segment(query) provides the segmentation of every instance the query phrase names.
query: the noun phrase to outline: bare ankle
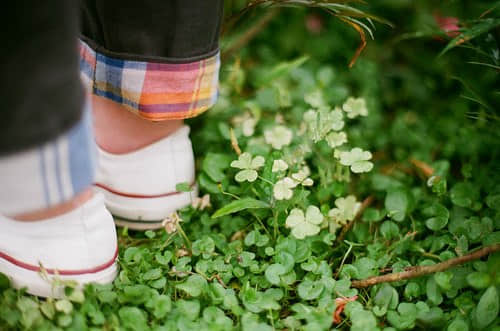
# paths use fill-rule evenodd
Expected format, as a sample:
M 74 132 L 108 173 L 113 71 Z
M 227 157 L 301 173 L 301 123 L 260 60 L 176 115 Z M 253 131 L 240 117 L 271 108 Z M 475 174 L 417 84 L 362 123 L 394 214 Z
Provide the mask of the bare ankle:
M 121 105 L 108 99 L 92 95 L 94 126 L 96 141 L 100 148 L 110 153 L 117 154 L 122 154 L 131 152 L 151 144 L 173 133 L 183 125 L 183 120 L 175 120 L 156 122 L 146 120 L 136 115 Z
M 92 190 L 93 189 L 89 188 L 84 191 L 80 193 L 72 199 L 57 205 L 44 209 L 33 211 L 12 216 L 13 219 L 20 221 L 36 221 L 56 217 L 69 212 L 79 207 L 92 198 L 93 194 Z

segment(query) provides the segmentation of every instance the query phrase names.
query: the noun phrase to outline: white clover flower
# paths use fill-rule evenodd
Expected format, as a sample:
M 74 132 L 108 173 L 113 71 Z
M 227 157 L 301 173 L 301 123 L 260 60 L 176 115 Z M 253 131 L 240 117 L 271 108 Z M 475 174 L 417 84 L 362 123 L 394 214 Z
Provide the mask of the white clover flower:
M 284 160 L 278 159 L 279 160 L 274 160 L 272 168 L 272 172 L 274 173 L 275 172 L 284 171 L 288 169 L 288 165 Z
M 286 227 L 291 228 L 291 233 L 294 237 L 298 239 L 302 239 L 308 236 L 312 236 L 318 234 L 320 230 L 320 225 L 325 217 L 321 213 L 318 207 L 314 206 L 309 206 L 307 209 L 305 215 L 303 211 L 297 208 L 292 209 L 286 220 Z
M 338 147 L 342 145 L 347 142 L 347 135 L 346 133 L 342 131 L 343 132 L 332 132 L 327 135 L 325 139 L 329 146 L 332 148 Z
M 358 116 L 367 116 L 368 112 L 365 99 L 363 98 L 357 98 L 349 97 L 343 105 L 343 110 L 347 113 L 347 117 L 352 119 Z
M 298 183 L 296 184 L 300 184 L 303 186 L 312 186 L 314 183 L 312 179 L 308 177 L 310 174 L 310 169 L 306 166 L 303 167 L 303 168 L 296 173 L 295 173 L 291 175 L 292 179 L 296 181 Z
M 253 158 L 251 154 L 246 152 L 241 154 L 237 160 L 232 161 L 231 167 L 237 168 L 242 170 L 237 173 L 234 179 L 239 182 L 243 182 L 245 181 L 252 182 L 256 180 L 258 176 L 257 170 L 264 165 L 265 159 L 261 156 L 257 156 Z
M 339 153 L 340 158 L 340 162 L 342 165 L 349 166 L 352 172 L 357 173 L 369 172 L 373 167 L 373 163 L 367 161 L 372 158 L 372 154 L 368 151 L 364 151 L 360 148 L 354 148 L 349 151 L 343 151 Z
M 334 208 L 329 211 L 328 215 L 333 221 L 330 225 L 330 231 L 334 232 L 336 229 L 350 221 L 354 220 L 355 217 L 361 206 L 361 203 L 356 201 L 356 199 L 352 194 L 344 198 L 338 198 L 334 201 L 337 208 Z
M 291 178 L 287 177 L 285 177 L 274 184 L 273 190 L 273 194 L 276 199 L 279 200 L 290 200 L 293 195 L 293 190 L 297 185 Z
M 283 146 L 287 146 L 291 143 L 293 136 L 292 131 L 286 127 L 281 125 L 279 125 L 271 129 L 264 132 L 265 141 L 269 144 L 275 149 L 281 150 Z

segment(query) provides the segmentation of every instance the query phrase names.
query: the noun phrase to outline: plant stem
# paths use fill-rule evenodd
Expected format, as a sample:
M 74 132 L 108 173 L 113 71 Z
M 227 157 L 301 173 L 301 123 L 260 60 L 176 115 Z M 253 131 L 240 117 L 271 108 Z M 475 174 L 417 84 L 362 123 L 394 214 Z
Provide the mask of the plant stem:
M 349 244 L 349 247 L 342 260 L 338 270 L 335 276 L 336 279 L 340 273 L 341 272 L 346 259 L 347 259 L 347 257 L 350 253 L 353 247 L 353 245 L 351 244 Z
M 274 183 L 259 175 L 258 178 L 267 183 L 274 186 Z
M 472 253 L 429 266 L 415 266 L 407 268 L 402 272 L 388 274 L 380 276 L 371 277 L 363 280 L 356 280 L 352 281 L 351 286 L 357 288 L 362 288 L 367 287 L 381 283 L 398 281 L 420 277 L 426 275 L 443 271 L 455 266 L 478 259 L 489 254 L 500 251 L 500 244 L 496 244 L 484 247 Z
M 177 230 L 181 235 L 184 239 L 189 248 L 190 251 L 192 246 L 191 242 L 184 231 L 181 225 L 177 222 L 176 224 Z

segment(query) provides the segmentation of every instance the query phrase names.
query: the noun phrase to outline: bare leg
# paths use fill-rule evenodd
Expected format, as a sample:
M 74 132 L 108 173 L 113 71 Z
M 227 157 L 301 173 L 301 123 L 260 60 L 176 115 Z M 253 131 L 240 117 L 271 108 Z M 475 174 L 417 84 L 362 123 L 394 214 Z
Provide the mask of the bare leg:
M 117 154 L 122 154 L 131 152 L 151 144 L 169 135 L 179 129 L 183 124 L 183 120 L 175 120 L 156 122 L 149 121 L 138 116 L 131 112 L 123 106 L 108 99 L 93 95 L 92 98 L 94 126 L 96 141 L 100 148 L 110 153 Z

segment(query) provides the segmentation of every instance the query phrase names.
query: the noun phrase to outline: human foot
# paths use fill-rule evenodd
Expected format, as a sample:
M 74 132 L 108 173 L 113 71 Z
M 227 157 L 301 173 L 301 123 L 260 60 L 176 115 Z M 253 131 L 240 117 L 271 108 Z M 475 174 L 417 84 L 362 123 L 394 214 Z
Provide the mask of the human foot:
M 189 127 L 184 126 L 171 135 L 143 148 L 130 153 L 117 155 L 99 149 L 99 165 L 95 184 L 96 190 L 104 194 L 106 206 L 116 218 L 116 224 L 138 230 L 153 229 L 161 227 L 162 221 L 177 210 L 190 204 L 197 194 L 195 186 L 194 159 L 189 133 Z M 175 185 L 185 182 L 193 187 L 192 192 L 178 192 Z
M 49 297 L 62 297 L 64 288 L 56 280 L 66 281 L 71 280 L 83 284 L 91 282 L 104 283 L 110 283 L 116 276 L 117 239 L 112 217 L 104 206 L 102 195 L 96 193 L 75 209 L 56 216 L 29 222 L 18 221 L 8 217 L 0 216 L 0 272 L 8 276 L 13 286 L 18 288 L 27 287 L 27 292 L 34 295 Z
M 176 185 L 183 182 L 193 186 L 195 180 L 193 151 L 189 137 L 189 127 L 182 125 L 182 121 L 153 122 L 142 119 L 120 105 L 108 100 L 94 96 L 94 120 L 97 142 L 99 146 L 98 159 L 98 168 L 95 186 L 96 190 L 104 194 L 106 206 L 114 216 L 117 224 L 138 230 L 160 228 L 163 220 L 179 209 L 189 204 L 196 195 L 195 189 L 191 192 L 177 192 Z

